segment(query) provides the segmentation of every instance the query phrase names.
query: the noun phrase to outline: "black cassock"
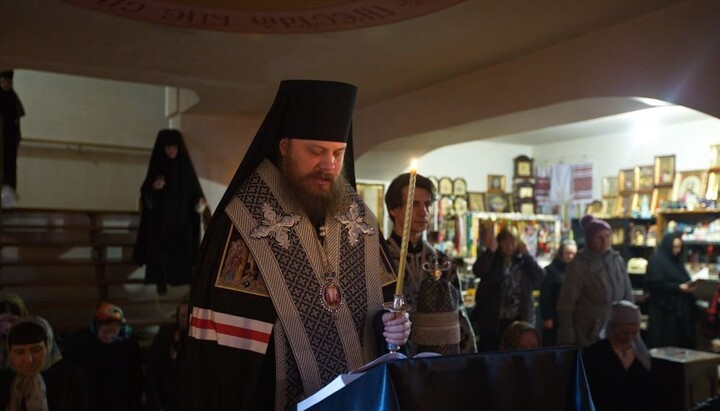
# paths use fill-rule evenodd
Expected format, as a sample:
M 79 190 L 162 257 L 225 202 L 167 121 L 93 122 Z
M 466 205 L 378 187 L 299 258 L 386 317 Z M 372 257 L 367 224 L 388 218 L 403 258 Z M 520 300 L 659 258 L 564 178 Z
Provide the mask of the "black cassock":
M 2 143 L 3 179 L 2 184 L 6 184 L 15 189 L 17 188 L 17 163 L 18 147 L 21 139 L 20 124 L 20 118 L 25 115 L 24 109 L 20 100 L 14 90 L 11 89 L 7 91 L 0 89 L 0 116 L 2 119 Z
M 189 284 L 200 237 L 200 214 L 195 210 L 199 200 L 204 197 L 198 179 L 179 130 L 161 130 L 156 140 L 147 174 L 141 188 L 141 219 L 133 257 L 138 264 L 146 266 L 145 283 L 156 284 L 160 294 L 165 293 L 167 285 L 176 285 Z M 178 145 L 178 155 L 172 160 L 165 152 L 165 146 Z M 153 184 L 161 175 L 165 182 L 164 187 L 160 190 L 153 189 Z

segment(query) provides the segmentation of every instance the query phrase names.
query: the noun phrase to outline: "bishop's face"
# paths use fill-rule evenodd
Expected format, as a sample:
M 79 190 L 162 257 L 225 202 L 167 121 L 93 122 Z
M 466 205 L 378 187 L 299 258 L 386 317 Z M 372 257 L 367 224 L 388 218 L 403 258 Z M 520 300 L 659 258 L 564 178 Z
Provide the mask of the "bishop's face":
M 293 195 L 313 221 L 317 224 L 323 224 L 326 215 L 340 211 L 345 202 L 345 180 L 342 176 L 342 170 L 346 145 L 345 143 L 314 140 L 284 139 L 280 141 L 279 148 L 281 159 L 280 167 L 289 184 L 289 188 Z
M 282 139 L 279 146 L 281 156 L 285 159 L 286 165 L 291 166 L 292 175 L 287 177 L 295 182 L 301 182 L 304 189 L 310 193 L 322 196 L 330 193 L 333 184 L 340 174 L 342 169 L 345 151 L 346 143 L 312 140 Z

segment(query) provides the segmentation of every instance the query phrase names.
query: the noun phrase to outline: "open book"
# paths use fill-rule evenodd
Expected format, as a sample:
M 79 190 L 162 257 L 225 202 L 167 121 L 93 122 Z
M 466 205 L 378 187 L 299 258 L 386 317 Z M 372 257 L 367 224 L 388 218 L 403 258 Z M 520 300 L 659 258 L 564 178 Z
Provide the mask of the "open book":
M 297 404 L 297 411 L 303 411 L 311 407 L 342 388 L 356 380 L 369 370 L 382 363 L 393 360 L 408 359 L 406 355 L 397 352 L 393 353 L 391 352 L 377 358 L 364 365 L 359 368 L 348 373 L 339 375 L 329 383 L 318 391 L 304 400 Z M 430 352 L 423 352 L 414 356 L 413 358 L 433 357 L 442 355 L 441 354 Z
M 708 267 L 706 267 L 690 275 L 691 279 L 690 280 L 686 282 L 686 284 L 691 285 L 696 283 L 700 281 L 708 281 L 710 280 L 709 271 Z

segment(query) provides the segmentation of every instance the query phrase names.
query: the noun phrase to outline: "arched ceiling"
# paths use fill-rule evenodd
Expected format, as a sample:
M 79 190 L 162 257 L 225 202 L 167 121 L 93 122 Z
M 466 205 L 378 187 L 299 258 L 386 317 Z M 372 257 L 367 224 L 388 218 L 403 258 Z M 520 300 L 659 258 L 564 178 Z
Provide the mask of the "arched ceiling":
M 111 10 L 164 3 L 152 0 L 24 0 L 20 1 L 0 1 L 0 37 L 7 40 L 0 42 L 0 67 L 31 69 L 192 89 L 200 96 L 200 103 L 192 108 L 192 114 L 256 118 L 264 114 L 280 80 L 290 78 L 319 78 L 350 82 L 359 86 L 358 108 L 366 107 L 434 84 L 573 39 L 682 2 L 678 0 L 590 0 L 580 1 L 546 0 L 398 1 L 385 1 L 381 3 L 417 7 L 421 4 L 435 5 L 436 11 L 406 20 L 372 27 L 332 32 L 284 34 L 222 32 L 157 24 L 108 14 Z M 227 1 L 179 0 L 171 3 L 212 8 Z M 314 2 L 320 8 L 364 3 L 343 1 Z M 232 4 L 254 6 L 265 2 L 237 0 Z M 93 4 L 93 10 L 70 3 Z M 274 5 L 303 3 L 274 1 Z
M 0 38 L 12 40 L 0 42 L 0 68 L 22 68 L 184 88 L 196 92 L 200 101 L 187 112 L 194 116 L 227 117 L 258 122 L 267 110 L 280 80 L 290 78 L 316 78 L 350 82 L 359 86 L 358 110 L 367 135 L 384 126 L 383 109 L 408 103 L 433 106 L 433 98 L 409 97 L 431 95 L 422 91 L 452 85 L 459 90 L 457 79 L 490 70 L 497 76 L 505 67 L 516 68 L 536 55 L 655 14 L 661 21 L 664 10 L 679 9 L 682 18 L 683 5 L 710 5 L 712 0 L 596 0 L 574 1 L 555 0 L 379 1 L 308 1 L 301 8 L 291 1 L 151 0 L 27 0 L 19 1 L 0 1 Z M 409 140 L 421 154 L 446 144 L 502 136 L 507 141 L 525 141 L 534 130 L 549 129 L 572 136 L 574 123 L 587 130 L 588 120 L 648 108 L 644 103 L 628 98 L 599 98 L 531 107 L 531 102 L 509 114 L 486 115 L 462 113 L 443 127 L 410 127 L 394 135 L 386 130 L 381 143 L 360 148 L 358 166 L 378 174 L 378 178 L 398 172 L 397 160 L 406 154 Z M 311 16 L 338 15 L 340 8 L 352 8 L 356 20 L 368 10 L 361 7 L 395 8 L 394 17 L 329 28 L 309 25 L 298 30 L 297 21 L 311 22 Z M 214 27 L 208 10 L 227 15 L 258 13 L 274 23 L 262 30 L 240 24 L 232 29 Z M 550 62 L 561 68 L 567 55 L 548 53 Z M 142 11 L 154 10 L 156 15 L 129 17 L 141 7 Z M 504 97 L 520 101 L 524 96 L 511 93 Z M 583 70 L 598 71 L 603 68 L 594 63 Z M 598 62 L 609 50 L 598 50 Z M 554 68 L 552 64 L 543 68 L 546 73 Z M 634 82 L 642 86 L 641 75 Z M 622 48 L 616 43 L 610 51 Z M 607 96 L 624 95 L 615 91 Z
M 216 0 L 156 0 L 128 1 L 62 0 L 69 3 L 110 14 L 158 24 L 194 29 L 250 33 L 308 33 L 359 29 L 392 23 L 435 12 L 466 0 L 402 1 L 372 0 L 307 0 L 302 2 L 283 0 L 248 0 L 231 2 Z

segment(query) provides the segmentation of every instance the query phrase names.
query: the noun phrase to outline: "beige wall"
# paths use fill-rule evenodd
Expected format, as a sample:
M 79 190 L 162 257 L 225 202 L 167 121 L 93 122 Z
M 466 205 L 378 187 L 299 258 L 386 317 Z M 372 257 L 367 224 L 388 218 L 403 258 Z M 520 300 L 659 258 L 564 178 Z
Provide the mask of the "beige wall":
M 164 114 L 165 102 L 164 87 L 120 82 L 32 71 L 17 70 L 13 85 L 25 107 L 26 115 L 20 122 L 24 140 L 20 147 L 18 161 L 18 192 L 20 197 L 18 207 L 88 208 L 113 209 L 121 210 L 135 209 L 140 187 L 145 174 L 151 148 L 158 130 L 167 127 L 168 122 Z M 117 146 L 126 146 L 146 149 L 124 151 L 93 148 L 76 144 L 38 144 L 37 139 L 43 140 L 88 143 Z
M 26 70 L 17 70 L 13 84 L 24 105 L 27 113 L 22 122 L 23 136 L 47 139 L 90 142 L 106 144 L 152 147 L 157 130 L 166 127 L 168 123 L 165 114 L 165 90 L 163 86 L 139 84 Z

